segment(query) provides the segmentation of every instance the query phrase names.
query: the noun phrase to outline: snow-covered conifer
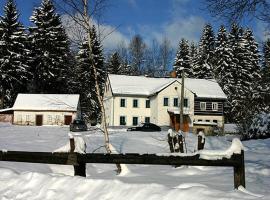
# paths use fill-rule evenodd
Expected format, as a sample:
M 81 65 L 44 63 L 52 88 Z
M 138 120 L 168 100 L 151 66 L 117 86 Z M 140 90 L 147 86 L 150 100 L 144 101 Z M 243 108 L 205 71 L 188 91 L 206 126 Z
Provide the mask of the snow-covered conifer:
M 210 24 L 206 24 L 203 30 L 203 31 L 199 44 L 199 48 L 197 56 L 195 60 L 195 64 L 193 68 L 193 73 L 196 79 L 197 78 L 207 78 L 205 79 L 213 78 L 213 71 L 214 65 L 213 67 L 214 61 L 213 59 L 214 57 L 215 42 L 214 33 L 212 27 Z
M 192 69 L 190 63 L 190 59 L 189 48 L 188 41 L 184 39 L 180 39 L 182 40 L 179 43 L 179 45 L 177 53 L 175 60 L 174 67 L 174 69 L 177 75 L 177 77 L 181 77 L 182 69 L 180 68 L 184 68 L 185 70 L 185 75 L 188 77 L 192 77 Z
M 91 52 L 87 41 L 80 45 L 78 54 L 77 56 L 78 70 L 80 78 L 79 83 L 81 99 L 81 105 L 83 113 L 85 113 L 88 119 L 100 119 L 100 106 L 98 102 L 97 92 L 95 86 L 95 81 L 94 70 L 91 65 L 94 64 L 96 68 L 97 72 L 97 78 L 101 92 L 103 89 L 106 77 L 106 71 L 104 65 L 104 60 L 102 47 L 98 39 L 95 27 L 91 28 Z M 92 57 L 95 60 L 91 60 Z
M 228 95 L 230 94 L 230 84 L 232 77 L 233 79 L 232 75 L 231 70 L 232 72 L 233 62 L 232 64 L 233 57 L 232 50 L 228 42 L 228 37 L 227 35 L 226 28 L 222 25 L 219 30 L 217 36 L 216 40 L 215 57 L 216 62 L 215 63 L 214 77 L 220 85 L 225 93 Z
M 121 71 L 121 63 L 119 55 L 116 51 L 115 53 L 113 53 L 110 57 L 108 61 L 108 67 L 107 69 L 109 74 L 119 74 Z
M 0 21 L 0 95 L 3 99 L 0 101 L 4 100 L 3 107 L 7 107 L 12 106 L 16 97 L 19 92 L 26 92 L 27 82 L 30 75 L 29 70 L 29 52 L 27 49 L 27 35 L 23 26 L 18 20 L 19 15 L 17 11 L 16 6 L 13 0 L 8 0 L 4 8 L 4 16 L 1 16 Z
M 43 0 L 40 7 L 35 9 L 32 16 L 30 17 L 30 21 L 34 23 L 34 26 L 29 28 L 30 33 L 30 37 L 33 50 L 32 52 L 34 60 L 32 64 L 34 91 L 34 92 L 49 93 L 62 93 L 67 91 L 69 78 L 67 73 L 71 70 L 69 63 L 69 42 L 66 34 L 61 22 L 60 16 L 55 12 L 55 8 L 51 0 Z

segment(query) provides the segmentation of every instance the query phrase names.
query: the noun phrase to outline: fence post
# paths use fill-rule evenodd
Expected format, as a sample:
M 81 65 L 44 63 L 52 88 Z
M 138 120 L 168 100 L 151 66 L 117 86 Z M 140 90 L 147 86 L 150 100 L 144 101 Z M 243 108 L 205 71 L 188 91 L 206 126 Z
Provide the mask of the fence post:
M 198 151 L 201 150 L 205 149 L 204 148 L 205 142 L 205 138 L 203 136 L 199 135 L 198 136 Z
M 244 151 L 242 150 L 240 155 L 239 153 L 236 158 L 236 159 L 238 162 L 239 163 L 235 166 L 234 167 L 234 188 L 237 189 L 238 189 L 239 186 L 243 186 L 244 188 L 246 187 L 245 184 L 245 172 L 244 155 Z
M 181 135 L 178 136 L 179 147 L 179 151 L 182 153 L 184 153 L 183 142 L 183 136 Z
M 73 165 L 74 169 L 74 176 L 79 176 L 86 177 L 86 163 L 78 162 L 77 158 L 77 154 L 76 156 L 76 159 L 77 163 Z M 70 137 L 70 153 L 73 153 L 74 155 L 75 145 L 74 137 Z

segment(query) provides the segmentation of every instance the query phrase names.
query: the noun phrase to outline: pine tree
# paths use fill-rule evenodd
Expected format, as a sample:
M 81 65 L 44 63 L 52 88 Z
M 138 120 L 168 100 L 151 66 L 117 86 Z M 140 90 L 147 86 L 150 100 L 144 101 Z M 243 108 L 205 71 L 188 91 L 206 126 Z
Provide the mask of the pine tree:
M 34 60 L 32 64 L 34 91 L 40 93 L 63 93 L 67 92 L 69 76 L 68 78 L 68 72 L 71 71 L 68 57 L 70 54 L 69 46 L 69 42 L 66 34 L 61 22 L 60 16 L 55 12 L 55 8 L 51 1 L 52 0 L 43 0 L 40 7 L 34 10 L 33 14 L 29 20 L 35 24 L 35 26 L 29 28 L 30 32 L 30 37 L 33 49 L 33 56 Z
M 219 29 L 216 40 L 215 57 L 216 63 L 214 72 L 214 76 L 217 81 L 225 93 L 229 96 L 230 94 L 230 84 L 233 77 L 232 74 L 232 70 L 233 62 L 232 64 L 233 57 L 232 50 L 229 44 L 226 29 L 223 25 Z
M 23 26 L 18 20 L 19 15 L 17 11 L 16 6 L 13 0 L 8 0 L 4 8 L 4 16 L 1 17 L 0 22 L 0 97 L 1 95 L 4 101 L 2 107 L 7 107 L 12 106 L 14 101 L 16 97 L 19 92 L 26 92 L 27 82 L 30 75 L 29 70 L 28 60 L 29 52 L 27 49 L 27 35 Z
M 263 103 L 265 107 L 264 110 L 268 112 L 269 112 L 270 108 L 270 39 L 267 39 L 264 44 L 263 47 L 263 59 L 261 73 L 261 78 L 262 76 L 261 83 L 262 93 L 263 99 Z
M 210 24 L 206 24 L 203 30 L 203 31 L 199 44 L 199 48 L 197 56 L 195 60 L 195 64 L 193 70 L 193 71 L 195 78 L 203 78 L 208 79 L 213 78 L 214 62 L 213 58 L 214 58 L 215 41 L 214 34 L 212 27 Z
M 109 74 L 119 74 L 121 71 L 121 63 L 119 55 L 116 51 L 115 53 L 113 53 L 109 59 L 108 63 L 108 67 L 107 69 Z
M 259 62 L 258 45 L 255 41 L 252 31 L 248 29 L 244 31 L 236 25 L 233 25 L 229 37 L 229 42 L 232 49 L 233 55 L 233 59 L 232 66 L 231 70 L 232 78 L 230 82 L 230 98 L 229 98 L 231 109 L 230 113 L 232 118 L 234 118 L 235 122 L 239 123 L 244 134 L 248 129 L 252 122 L 253 116 L 257 113 L 260 108 L 259 104 L 260 94 L 260 90 L 258 90 L 257 83 L 260 79 L 259 70 Z
M 100 106 L 98 102 L 97 92 L 95 86 L 95 82 L 94 71 L 92 67 L 91 67 L 93 62 L 97 70 L 98 76 L 98 80 L 101 91 L 103 91 L 105 81 L 106 77 L 106 71 L 104 65 L 104 59 L 102 50 L 102 46 L 98 40 L 95 27 L 93 26 L 91 33 L 91 39 L 92 53 L 94 60 L 90 60 L 90 51 L 87 40 L 79 47 L 79 51 L 77 57 L 77 61 L 79 70 L 78 71 L 80 78 L 79 84 L 80 90 L 81 104 L 82 110 L 85 115 L 88 119 L 100 119 Z
M 185 75 L 188 77 L 192 77 L 193 74 L 192 69 L 190 63 L 190 59 L 189 48 L 188 41 L 184 39 L 180 39 L 182 40 L 179 43 L 179 45 L 177 53 L 175 60 L 174 67 L 174 69 L 177 75 L 177 77 L 181 77 L 182 69 L 183 67 L 185 70 Z

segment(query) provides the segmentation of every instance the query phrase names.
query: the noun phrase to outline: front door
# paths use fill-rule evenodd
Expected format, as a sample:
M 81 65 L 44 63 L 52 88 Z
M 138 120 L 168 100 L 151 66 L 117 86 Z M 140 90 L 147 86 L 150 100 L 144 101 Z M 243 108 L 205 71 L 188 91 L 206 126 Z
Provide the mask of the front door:
M 183 125 L 183 131 L 185 132 L 189 132 L 189 117 L 188 116 L 184 116 Z
M 70 125 L 72 121 L 72 116 L 70 115 L 65 115 L 64 118 L 64 124 L 66 125 Z
M 36 115 L 36 126 L 42 126 L 43 124 L 43 115 Z

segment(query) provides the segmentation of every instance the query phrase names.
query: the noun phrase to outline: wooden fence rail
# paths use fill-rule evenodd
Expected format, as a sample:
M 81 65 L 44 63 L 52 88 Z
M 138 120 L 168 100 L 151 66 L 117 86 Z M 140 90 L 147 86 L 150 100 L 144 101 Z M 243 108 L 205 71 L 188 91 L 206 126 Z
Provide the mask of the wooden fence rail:
M 244 157 L 244 153 L 242 150 L 241 154 L 233 154 L 230 159 L 225 158 L 218 160 L 211 160 L 201 159 L 199 154 L 188 156 L 184 154 L 180 155 L 170 155 L 142 154 L 135 154 L 131 153 L 123 154 L 113 154 L 91 153 L 82 154 L 74 153 L 62 153 L 40 152 L 9 151 L 0 151 L 0 161 L 9 161 L 20 162 L 39 163 L 54 164 L 69 165 L 73 165 L 75 170 L 75 175 L 85 176 L 85 164 L 87 163 L 126 164 L 135 164 L 158 165 L 174 165 L 178 166 L 181 165 L 204 166 L 219 166 L 234 167 L 234 186 L 236 189 L 241 185 L 245 188 L 245 174 Z

